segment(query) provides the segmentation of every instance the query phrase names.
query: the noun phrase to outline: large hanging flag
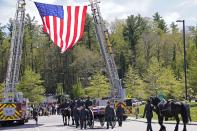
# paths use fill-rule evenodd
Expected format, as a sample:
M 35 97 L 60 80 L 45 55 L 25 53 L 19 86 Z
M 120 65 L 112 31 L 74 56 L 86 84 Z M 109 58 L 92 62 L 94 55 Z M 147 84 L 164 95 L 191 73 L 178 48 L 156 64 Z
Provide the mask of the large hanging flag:
M 84 30 L 85 20 L 86 18 L 87 6 L 68 6 L 54 5 L 41 3 L 35 2 L 35 4 L 39 12 L 43 23 L 45 33 L 46 31 L 50 36 L 50 37 L 54 43 L 55 44 L 59 47 L 60 47 L 62 52 L 64 52 L 67 50 L 72 48 L 81 38 L 83 34 Z

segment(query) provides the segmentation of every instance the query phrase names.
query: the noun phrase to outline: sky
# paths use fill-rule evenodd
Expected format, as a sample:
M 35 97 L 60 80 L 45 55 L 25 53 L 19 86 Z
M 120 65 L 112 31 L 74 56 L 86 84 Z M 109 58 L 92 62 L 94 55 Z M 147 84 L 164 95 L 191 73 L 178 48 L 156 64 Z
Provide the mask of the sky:
M 101 14 L 106 21 L 111 22 L 117 19 L 125 19 L 130 15 L 135 15 L 139 14 L 144 17 L 148 17 L 152 18 L 152 17 L 155 12 L 159 12 L 159 13 L 164 19 L 168 25 L 173 22 L 174 22 L 178 19 L 185 19 L 187 25 L 197 26 L 197 0 L 99 0 L 100 2 Z M 32 17 L 35 16 L 37 21 L 41 24 L 41 20 L 38 12 L 33 2 L 33 1 L 37 1 L 39 2 L 52 4 L 67 5 L 72 5 L 89 4 L 89 0 L 26 0 L 26 13 L 29 13 Z M 16 5 L 16 1 L 18 0 L 0 0 L 0 23 L 4 25 L 9 22 L 9 18 L 13 18 L 15 13 Z M 90 7 L 89 8 L 88 12 L 90 13 L 91 12 Z

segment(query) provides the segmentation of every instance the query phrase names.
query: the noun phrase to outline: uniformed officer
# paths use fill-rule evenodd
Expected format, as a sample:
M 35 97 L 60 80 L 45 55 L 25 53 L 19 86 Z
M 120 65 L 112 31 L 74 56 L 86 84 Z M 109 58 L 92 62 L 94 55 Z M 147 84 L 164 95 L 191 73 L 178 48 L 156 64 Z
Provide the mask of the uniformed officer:
M 85 105 L 83 105 L 81 110 L 80 113 L 80 121 L 81 129 L 84 129 L 82 128 L 86 129 L 87 125 L 87 121 L 86 123 L 88 116 L 88 111 L 85 107 Z
M 36 108 L 33 108 L 33 118 L 36 122 L 37 125 L 38 123 L 38 112 Z
M 79 112 L 78 108 L 76 103 L 75 106 L 73 110 L 73 114 L 76 127 L 77 129 L 79 125 L 80 110 Z
M 150 102 L 150 100 L 147 100 L 147 103 L 144 109 L 143 119 L 144 118 L 146 114 L 147 122 L 147 131 L 152 131 L 151 121 L 153 116 L 153 106 Z
M 69 106 L 69 101 L 66 99 L 64 103 L 64 108 L 68 108 Z
M 112 122 L 115 116 L 114 110 L 111 106 L 110 108 L 110 102 L 108 102 L 106 107 L 105 110 L 105 118 L 107 122 L 107 128 L 108 130 L 110 125 L 111 126 L 113 130 L 114 126 L 113 127 Z
M 122 106 L 122 105 L 121 101 L 118 105 L 118 108 L 116 110 L 116 114 L 119 126 L 121 127 L 122 125 L 123 118 L 124 110 Z
M 71 113 L 72 121 L 72 125 L 74 125 L 74 112 L 75 102 L 76 101 L 72 100 L 70 102 Z
M 92 102 L 90 99 L 90 98 L 89 96 L 85 102 L 85 105 L 88 110 L 89 106 L 92 106 L 93 103 Z
M 79 98 L 77 101 L 77 106 L 78 108 L 82 106 L 83 106 L 83 101 Z

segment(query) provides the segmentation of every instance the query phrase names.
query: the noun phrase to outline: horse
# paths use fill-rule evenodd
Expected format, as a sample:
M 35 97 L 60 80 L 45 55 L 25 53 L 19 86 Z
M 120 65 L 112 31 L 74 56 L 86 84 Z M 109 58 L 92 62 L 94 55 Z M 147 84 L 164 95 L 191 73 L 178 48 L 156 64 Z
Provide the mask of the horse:
M 61 109 L 61 113 L 63 120 L 63 124 L 65 125 L 69 125 L 70 118 L 71 114 L 71 109 L 68 107 L 64 108 Z
M 183 131 L 187 131 L 186 126 L 186 125 L 189 121 L 190 115 L 190 110 L 188 104 L 181 102 L 173 100 L 170 100 L 166 102 L 162 102 L 158 97 L 150 97 L 149 99 L 151 103 L 154 107 L 154 110 L 158 116 L 158 121 L 160 125 L 160 130 L 158 131 L 166 131 L 166 129 L 164 125 L 163 124 L 164 116 L 166 120 L 171 117 L 174 117 L 176 120 L 176 125 L 174 131 L 178 131 L 179 122 L 180 122 L 179 114 L 181 114 L 182 120 L 184 125 L 183 130 Z

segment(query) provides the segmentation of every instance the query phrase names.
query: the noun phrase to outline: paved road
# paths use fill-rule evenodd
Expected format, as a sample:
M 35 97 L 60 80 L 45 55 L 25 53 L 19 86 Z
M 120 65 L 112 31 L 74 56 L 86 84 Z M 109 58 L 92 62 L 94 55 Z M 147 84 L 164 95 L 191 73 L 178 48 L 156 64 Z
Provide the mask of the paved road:
M 36 123 L 32 120 L 31 120 L 27 123 L 24 125 L 20 126 L 4 127 L 0 127 L 0 130 L 9 131 L 80 131 L 80 129 L 76 129 L 76 128 L 71 126 L 69 127 L 63 126 L 61 116 L 48 116 L 50 117 L 45 116 L 39 118 L 39 124 L 37 125 L 34 124 Z M 115 131 L 146 131 L 146 123 L 143 122 L 143 118 L 141 122 L 132 120 L 127 120 L 127 121 L 123 123 L 123 127 L 117 127 L 117 126 L 112 130 Z M 98 122 L 96 122 L 95 125 L 95 129 L 88 129 L 88 131 L 102 131 L 106 130 L 106 126 L 102 128 L 100 127 Z M 188 131 L 197 131 L 197 125 L 188 125 Z M 174 131 L 174 124 L 166 124 L 167 131 Z M 159 130 L 159 126 L 157 123 L 153 123 L 153 131 L 157 131 Z M 182 130 L 183 125 L 180 125 L 180 130 Z M 113 129 L 108 129 L 111 130 Z

